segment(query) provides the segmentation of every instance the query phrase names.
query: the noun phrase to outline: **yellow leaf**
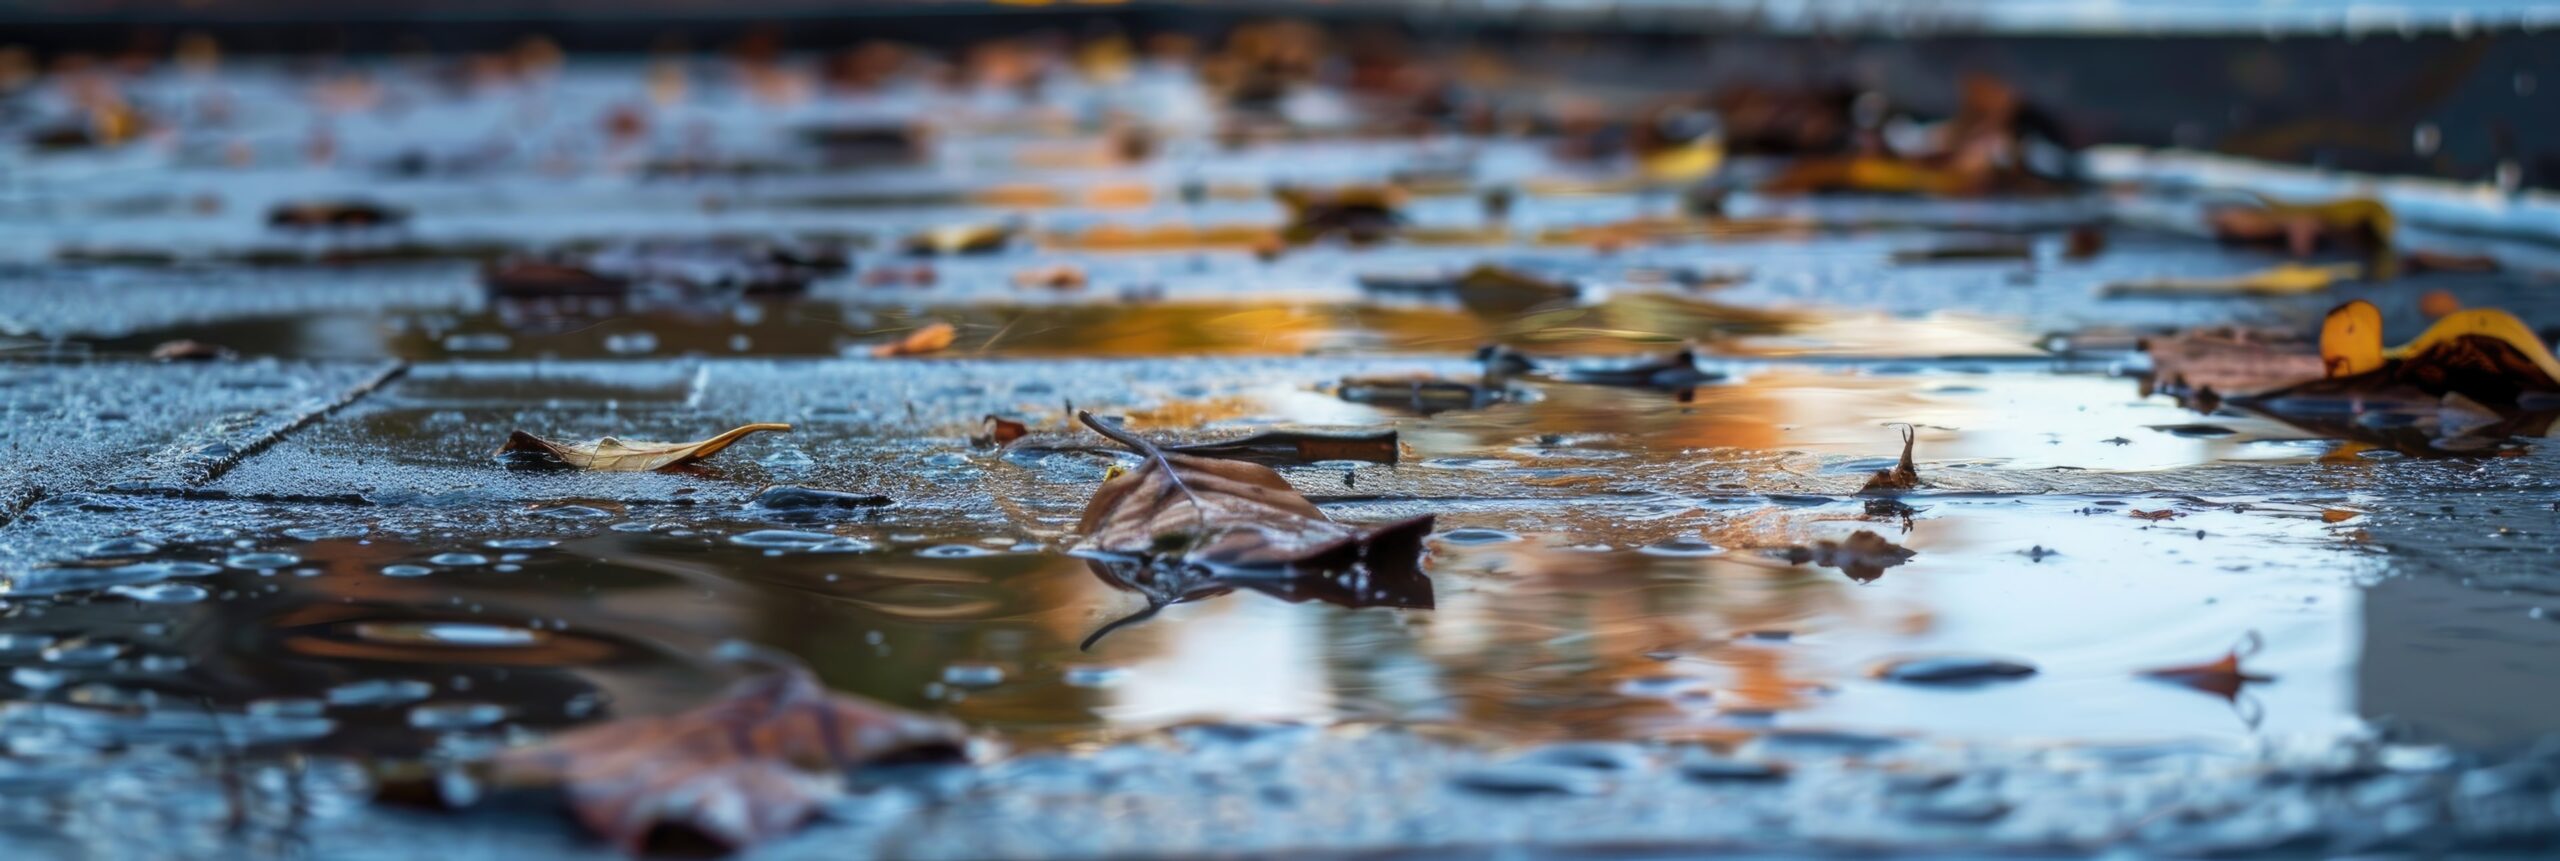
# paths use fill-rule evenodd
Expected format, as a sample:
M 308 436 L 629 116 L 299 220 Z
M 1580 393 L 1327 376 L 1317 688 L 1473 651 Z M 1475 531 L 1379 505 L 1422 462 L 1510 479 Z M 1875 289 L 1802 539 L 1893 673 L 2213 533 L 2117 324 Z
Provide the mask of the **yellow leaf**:
M 514 431 L 496 453 L 502 455 L 513 452 L 539 452 L 547 454 L 570 467 L 598 471 L 627 472 L 653 471 L 700 461 L 719 452 L 747 435 L 763 431 L 788 432 L 792 425 L 779 423 L 756 423 L 742 426 L 701 441 L 681 443 L 630 441 L 609 437 L 586 443 L 563 443 L 541 438 L 521 430 Z
M 1656 183 L 1694 181 L 1714 174 L 1722 163 L 1724 154 L 1720 140 L 1710 136 L 1688 144 L 1645 155 L 1640 162 L 1639 169 L 1645 179 Z
M 2365 300 L 2354 300 L 2334 308 L 2324 320 L 2320 341 L 2321 353 L 2327 376 L 2335 378 L 2366 373 L 2381 368 L 2385 358 L 2382 339 L 2382 317 L 2377 307 Z
M 2109 295 L 2148 294 L 2264 295 L 2285 295 L 2317 292 L 2326 289 L 2339 280 L 2358 277 L 2362 270 L 2356 263 L 2318 265 L 2288 263 L 2236 276 L 2206 278 L 2170 279 L 2109 285 L 2104 292 Z
M 2560 363 L 2532 329 L 2510 313 L 2499 309 L 2480 308 L 2457 311 L 2444 316 L 2414 340 L 2388 352 L 2387 358 L 2402 359 L 2414 357 L 2438 346 L 2466 336 L 2483 336 L 2504 342 L 2519 351 L 2552 380 L 2560 382 Z

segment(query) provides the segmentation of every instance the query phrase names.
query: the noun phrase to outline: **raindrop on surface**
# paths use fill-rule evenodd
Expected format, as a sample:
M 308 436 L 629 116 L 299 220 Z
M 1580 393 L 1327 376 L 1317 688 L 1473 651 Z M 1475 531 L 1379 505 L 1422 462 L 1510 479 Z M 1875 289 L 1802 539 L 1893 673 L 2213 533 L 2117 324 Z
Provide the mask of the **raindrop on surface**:
M 122 655 L 127 649 L 126 644 L 110 640 L 90 640 L 76 638 L 55 644 L 45 649 L 42 654 L 44 660 L 55 664 L 81 666 L 104 664 Z
M 349 706 L 390 705 L 412 702 L 424 699 L 433 693 L 433 687 L 427 682 L 408 679 L 375 679 L 344 684 L 330 689 L 323 695 L 330 705 Z
M 544 633 L 521 628 L 485 624 L 452 622 L 387 622 L 383 623 L 360 623 L 353 628 L 358 638 L 380 643 L 419 644 L 489 648 L 505 648 L 534 645 L 547 637 Z
M 474 567 L 488 564 L 488 557 L 474 553 L 453 552 L 439 554 L 427 560 L 432 565 L 448 567 Z
M 1075 666 L 1066 668 L 1062 674 L 1062 681 L 1069 686 L 1084 688 L 1101 688 L 1113 686 L 1129 677 L 1129 671 L 1123 668 L 1107 666 Z
M 91 558 L 111 558 L 147 555 L 159 551 L 158 545 L 136 538 L 124 538 L 98 542 L 90 545 L 82 551 L 82 555 Z
M 526 537 L 528 538 L 515 538 L 493 539 L 483 543 L 486 547 L 502 550 L 532 550 L 545 549 L 557 546 L 560 542 L 554 539 Z
M 1512 542 L 1520 540 L 1519 535 L 1499 530 L 1476 528 L 1462 528 L 1440 534 L 1437 538 L 1448 543 L 1462 545 L 1480 545 Z
M 799 549 L 814 548 L 836 540 L 838 536 L 822 533 L 788 530 L 768 530 L 751 531 L 730 537 L 732 543 L 744 546 L 764 548 Z
M 260 570 L 284 568 L 297 564 L 301 561 L 300 557 L 290 553 L 268 551 L 235 554 L 226 559 L 224 564 L 230 568 L 244 570 Z
M 395 564 L 383 567 L 380 573 L 385 576 L 394 577 L 423 577 L 434 573 L 434 569 L 427 566 L 410 564 Z
M 505 719 L 510 713 L 506 707 L 499 704 L 472 702 L 426 704 L 413 707 L 408 714 L 408 723 L 414 728 L 429 730 L 450 730 L 479 728 L 491 725 Z
M 170 604 L 193 603 L 206 599 L 211 593 L 201 586 L 183 583 L 156 583 L 139 585 L 124 585 L 113 587 L 108 592 L 145 603 Z
M 1001 683 L 1006 676 L 1003 667 L 990 664 L 955 663 L 945 666 L 941 677 L 943 682 L 950 685 L 964 687 L 986 687 Z

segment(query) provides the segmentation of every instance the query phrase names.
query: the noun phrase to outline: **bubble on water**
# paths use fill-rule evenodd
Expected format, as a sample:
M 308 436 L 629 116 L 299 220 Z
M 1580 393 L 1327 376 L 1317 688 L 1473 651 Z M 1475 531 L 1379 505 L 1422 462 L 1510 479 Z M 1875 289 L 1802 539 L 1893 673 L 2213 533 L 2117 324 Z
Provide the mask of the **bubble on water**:
M 1693 557 L 1717 555 L 1725 552 L 1724 548 L 1707 541 L 1692 537 L 1680 537 L 1659 542 L 1640 548 L 1640 552 L 1650 555 L 1673 557 Z
M 372 679 L 340 685 L 327 690 L 323 696 L 328 704 L 336 706 L 372 706 L 401 704 L 422 700 L 433 694 L 433 686 L 426 682 L 412 679 Z
M 981 663 L 956 663 L 945 666 L 941 678 L 944 683 L 954 686 L 967 687 L 986 687 L 1001 683 L 1007 674 L 1001 666 Z
M 489 559 L 481 554 L 461 552 L 450 552 L 436 555 L 427 560 L 430 564 L 445 567 L 475 567 L 489 564 Z
M 11 632 L 12 633 L 0 633 L 0 657 L 32 657 L 40 654 L 47 648 L 57 642 L 59 638 L 48 634 Z
M 1519 535 L 1499 530 L 1478 528 L 1463 528 L 1442 533 L 1436 537 L 1446 543 L 1461 545 L 1483 545 L 1505 543 L 1521 540 Z
M 659 338 L 653 333 L 646 330 L 607 335 L 603 340 L 603 346 L 606 351 L 619 355 L 640 355 L 653 352 L 659 347 Z
M 91 558 L 114 558 L 149 555 L 160 550 L 159 545 L 137 538 L 121 538 L 94 543 L 83 549 L 82 555 Z
M 1129 670 L 1120 667 L 1087 665 L 1067 667 L 1061 674 L 1062 682 L 1070 686 L 1084 688 L 1105 688 L 1119 684 L 1127 679 L 1131 674 Z
M 836 540 L 839 536 L 823 533 L 789 530 L 767 529 L 747 532 L 733 536 L 729 539 L 732 543 L 749 547 L 791 549 L 803 549 L 816 547 Z
M 110 589 L 111 593 L 145 603 L 171 604 L 192 603 L 204 600 L 210 595 L 208 590 L 200 586 L 184 583 L 157 583 L 151 584 L 117 586 Z
M 383 576 L 396 577 L 423 577 L 435 573 L 433 568 L 424 565 L 408 564 L 394 564 L 383 567 L 380 572 Z
M 320 716 L 325 710 L 327 703 L 320 699 L 297 697 L 255 699 L 246 705 L 245 712 L 251 716 L 272 717 L 309 717 Z
M 413 707 L 407 714 L 409 726 L 424 730 L 456 730 L 481 728 L 500 722 L 509 716 L 510 710 L 503 705 L 481 702 L 426 703 Z
M 47 647 L 42 653 L 43 659 L 50 663 L 75 666 L 89 666 L 107 663 L 124 654 L 128 648 L 126 644 L 111 640 L 92 640 L 84 638 L 74 638 Z
M 10 677 L 12 683 L 32 691 L 47 691 L 60 687 L 70 679 L 68 672 L 37 667 L 19 667 L 11 670 Z
M 379 643 L 414 644 L 483 648 L 509 648 L 535 645 L 547 637 L 545 633 L 526 629 L 499 625 L 461 622 L 369 622 L 356 625 L 353 630 L 358 638 Z
M 560 542 L 556 539 L 532 537 L 494 539 L 484 542 L 484 546 L 492 549 L 507 550 L 536 550 L 556 547 Z
M 235 554 L 227 558 L 224 564 L 230 568 L 244 570 L 263 570 L 284 568 L 298 564 L 302 559 L 298 556 L 290 553 L 274 551 L 261 551 Z

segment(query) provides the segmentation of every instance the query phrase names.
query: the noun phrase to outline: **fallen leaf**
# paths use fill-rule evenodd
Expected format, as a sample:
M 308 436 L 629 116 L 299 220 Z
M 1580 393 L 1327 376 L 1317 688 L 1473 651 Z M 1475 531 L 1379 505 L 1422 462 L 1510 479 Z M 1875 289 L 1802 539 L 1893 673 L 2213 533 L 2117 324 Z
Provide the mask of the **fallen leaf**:
M 2234 700 L 2246 684 L 2274 681 L 2273 677 L 2245 672 L 2241 665 L 2242 659 L 2259 651 L 2263 644 L 2258 632 L 2251 631 L 2222 658 L 2204 663 L 2139 671 L 2139 675 L 2181 685 L 2217 695 L 2227 700 Z
M 597 471 L 628 472 L 654 471 L 697 462 L 712 456 L 749 434 L 765 431 L 789 432 L 791 425 L 780 423 L 758 423 L 741 426 L 704 440 L 682 443 L 631 441 L 608 437 L 585 443 L 563 443 L 541 438 L 521 430 L 515 430 L 495 454 L 502 457 L 514 454 L 541 455 L 568 467 Z
M 1080 268 L 1070 264 L 1061 263 L 1018 271 L 1012 278 L 1014 286 L 1025 288 L 1039 287 L 1063 291 L 1080 290 L 1087 286 L 1088 280 L 1086 273 Z
M 2321 516 L 2324 523 L 2339 523 L 2362 515 L 2362 512 L 2343 509 L 2324 509 Z
M 1028 433 L 1028 428 L 1024 423 L 990 414 L 982 418 L 982 429 L 980 434 L 972 439 L 973 443 L 982 446 L 1000 447 L 1019 439 Z
M 2147 510 L 2129 509 L 2128 514 L 2135 518 L 2148 521 L 2163 521 L 2182 516 L 2179 512 L 2170 509 L 2154 510 Z
M 2269 392 L 2323 376 L 2323 365 L 2315 344 L 2286 335 L 2239 330 L 2209 330 L 2142 340 L 2140 347 L 2151 359 L 2152 370 L 2145 380 L 2148 389 L 2199 399 L 2198 408 L 2209 413 L 2220 397 Z
M 1862 488 L 1861 493 L 1908 490 L 1920 487 L 1920 482 L 1913 456 L 1913 451 L 1916 440 L 1916 430 L 1912 425 L 1904 424 L 1900 426 L 1903 446 L 1899 461 L 1893 468 L 1879 470 L 1871 476 Z
M 873 346 L 873 357 L 882 358 L 922 355 L 940 351 L 952 345 L 956 338 L 956 328 L 947 323 L 936 322 L 914 330 L 900 340 Z
M 2529 326 L 2503 310 L 2482 308 L 2460 310 L 2444 316 L 2407 344 L 2387 350 L 2382 348 L 2381 313 L 2371 303 L 2356 299 L 2333 309 L 2324 321 L 2320 347 L 2328 378 L 2281 393 L 2289 395 L 2407 386 L 2432 397 L 2455 392 L 2480 403 L 2501 406 L 2514 405 L 2524 392 L 2560 392 L 2560 363 Z
M 2070 230 L 2067 235 L 2063 254 L 2066 259 L 2083 261 L 2094 259 L 2104 253 L 2107 243 L 2107 234 L 2103 228 L 2095 225 L 2080 225 Z
M 1321 461 L 1358 461 L 1392 465 L 1399 460 L 1398 432 L 1388 430 L 1374 433 L 1345 435 L 1330 435 L 1291 431 L 1270 431 L 1232 440 L 1164 446 L 1168 452 L 1250 462 L 1268 466 L 1309 464 Z
M 1819 540 L 1811 544 L 1785 548 L 1784 557 L 1790 564 L 1810 564 L 1837 569 L 1853 580 L 1862 583 L 1871 582 L 1881 577 L 1884 569 L 1901 565 L 1917 554 L 1912 550 L 1895 544 L 1873 531 L 1861 530 L 1841 541 Z
M 1359 185 L 1327 190 L 1286 187 L 1274 189 L 1273 196 L 1288 209 L 1290 219 L 1280 235 L 1292 244 L 1304 244 L 1331 237 L 1339 237 L 1355 244 L 1369 244 L 1386 239 L 1404 224 L 1404 219 L 1399 211 L 1407 196 L 1402 189 L 1392 186 Z
M 737 850 L 793 831 L 840 790 L 840 771 L 888 760 L 960 758 L 966 731 L 951 721 L 908 713 L 882 703 L 831 692 L 809 670 L 794 663 L 742 681 L 715 702 L 673 716 L 623 718 L 566 732 L 536 745 L 504 751 L 493 761 L 499 781 L 515 785 L 560 784 L 579 823 L 632 855 L 640 855 L 651 832 L 663 824 L 685 827 Z
M 2358 278 L 2364 269 L 2358 264 L 2348 263 L 2316 265 L 2285 263 L 2273 267 L 2233 276 L 2200 278 L 2171 278 L 2110 284 L 2101 291 L 2108 296 L 2137 295 L 2232 295 L 2245 296 L 2302 294 L 2324 290 L 2341 280 Z
M 1210 577 L 1235 572 L 1300 574 L 1415 570 L 1435 516 L 1424 515 L 1368 529 L 1333 522 L 1268 466 L 1172 452 L 1080 410 L 1080 422 L 1145 458 L 1140 467 L 1107 479 L 1087 507 L 1077 530 L 1083 537 L 1072 551 L 1090 558 L 1097 573 L 1109 580 L 1136 581 L 1128 572 L 1112 573 L 1110 563 L 1179 570 Z

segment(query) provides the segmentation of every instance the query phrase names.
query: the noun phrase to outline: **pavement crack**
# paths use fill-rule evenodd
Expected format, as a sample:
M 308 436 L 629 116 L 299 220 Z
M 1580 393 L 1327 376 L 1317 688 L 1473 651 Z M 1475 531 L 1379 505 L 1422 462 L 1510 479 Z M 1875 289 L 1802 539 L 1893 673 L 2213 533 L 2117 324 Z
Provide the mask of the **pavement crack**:
M 108 489 L 122 491 L 181 491 L 201 487 L 222 477 L 241 463 L 275 445 L 289 435 L 371 395 L 406 373 L 411 365 L 399 360 L 326 399 L 310 401 L 285 414 L 240 414 L 216 420 L 206 431 L 161 449 L 146 458 L 141 469 Z

